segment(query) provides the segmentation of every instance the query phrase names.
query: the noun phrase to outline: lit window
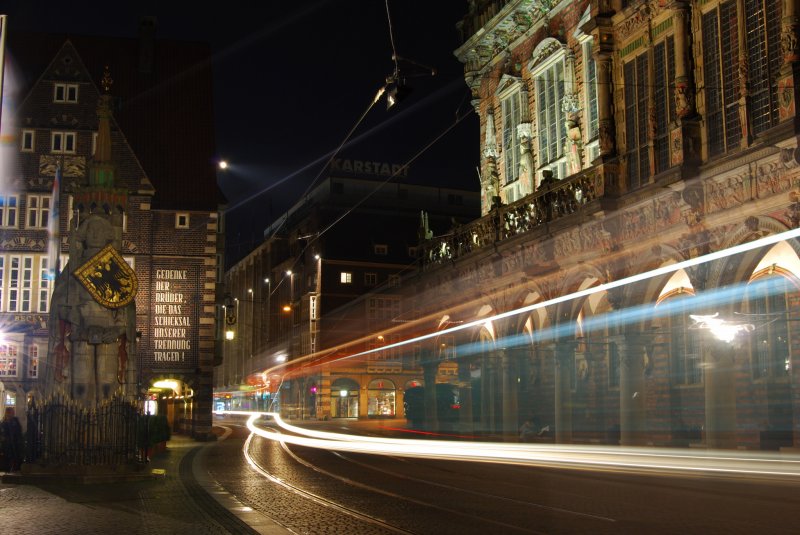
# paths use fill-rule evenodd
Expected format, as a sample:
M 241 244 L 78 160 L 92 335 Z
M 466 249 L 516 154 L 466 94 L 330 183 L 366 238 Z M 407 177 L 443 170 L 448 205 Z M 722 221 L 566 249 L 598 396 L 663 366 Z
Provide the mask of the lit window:
M 49 219 L 51 204 L 51 197 L 48 195 L 28 195 L 27 218 L 26 228 L 47 228 Z
M 343 284 L 351 284 L 352 282 L 352 273 L 350 272 L 341 272 L 340 275 L 340 282 Z
M 35 144 L 35 134 L 33 130 L 23 130 L 21 137 L 21 152 L 33 152 Z
M 31 312 L 31 305 L 33 286 L 33 257 L 29 256 L 10 256 L 8 259 L 8 312 Z
M 17 217 L 18 197 L 15 195 L 0 195 L 0 226 L 15 228 L 17 227 Z
M 92 135 L 91 155 L 94 156 L 96 152 L 98 133 L 96 132 L 95 131 Z
M 18 373 L 18 349 L 16 345 L 5 343 L 0 344 L 0 377 L 16 377 Z
M 78 103 L 78 85 L 74 84 L 56 83 L 54 86 L 54 92 L 53 101 L 60 103 Z
M 185 213 L 176 213 L 175 228 L 189 228 L 189 214 Z
M 384 256 L 388 254 L 388 246 L 384 244 L 377 244 L 375 245 L 374 246 L 374 252 L 376 255 L 380 255 Z
M 39 353 L 37 345 L 31 345 L 29 349 L 29 355 L 28 378 L 37 378 L 38 376 Z
M 504 167 L 505 184 L 509 184 L 519 178 L 520 146 L 518 136 L 517 126 L 521 123 L 520 98 L 520 94 L 519 87 L 511 93 L 505 96 L 501 100 L 502 116 L 502 129 L 503 135 L 502 144 Z
M 39 282 L 38 303 L 38 312 L 44 313 L 48 312 L 49 306 L 51 282 L 50 278 L 49 261 L 48 256 L 41 256 L 40 259 Z
M 554 55 L 553 59 L 549 60 L 534 72 L 536 96 L 538 147 L 538 166 L 540 170 L 552 170 L 555 178 L 562 179 L 566 173 L 566 165 L 564 157 L 564 148 L 566 137 L 566 126 L 564 112 L 562 107 L 565 91 L 564 76 L 564 53 L 560 52 Z

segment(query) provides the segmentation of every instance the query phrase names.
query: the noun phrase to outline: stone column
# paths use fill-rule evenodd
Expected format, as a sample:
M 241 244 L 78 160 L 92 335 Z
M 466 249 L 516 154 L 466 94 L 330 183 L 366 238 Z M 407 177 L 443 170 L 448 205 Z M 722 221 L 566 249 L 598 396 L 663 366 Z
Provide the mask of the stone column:
M 459 414 L 461 432 L 472 432 L 473 428 L 472 393 L 472 386 L 470 369 L 470 365 L 467 360 L 461 359 L 458 363 L 459 392 L 461 408 Z
M 732 449 L 736 447 L 736 391 L 734 358 L 735 354 L 735 348 L 733 344 L 717 340 L 707 340 L 703 347 L 704 378 L 705 384 L 705 441 L 707 448 L 720 449 Z
M 675 62 L 674 99 L 678 126 L 669 132 L 669 144 L 671 148 L 670 161 L 671 165 L 692 164 L 687 169 L 693 169 L 700 162 L 700 119 L 696 110 L 696 89 L 689 60 L 692 54 L 691 49 L 691 38 L 689 33 L 690 13 L 688 2 L 684 0 L 676 0 L 670 6 L 673 14 Z
M 610 18 L 598 17 L 593 33 L 595 45 L 593 51 L 597 69 L 597 93 L 598 121 L 600 140 L 600 153 L 601 157 L 613 156 L 616 152 L 615 139 L 615 124 L 612 109 L 612 66 L 613 44 L 613 30 Z
M 485 136 L 483 148 L 483 154 L 485 161 L 484 174 L 481 178 L 482 201 L 481 214 L 486 215 L 491 210 L 494 205 L 494 198 L 500 196 L 499 183 L 499 175 L 497 169 L 497 160 L 499 156 L 496 139 L 494 117 L 493 111 L 490 109 L 487 113 L 485 129 Z
M 517 348 L 501 350 L 500 355 L 502 371 L 502 397 L 503 431 L 506 439 L 512 439 L 516 441 L 519 424 L 518 411 L 518 368 L 517 359 L 520 358 L 520 350 Z
M 645 433 L 645 391 L 644 366 L 644 338 L 638 333 L 630 332 L 612 337 L 617 346 L 620 362 L 620 446 L 643 445 Z
M 794 0 L 783 0 L 782 5 L 781 36 L 781 49 L 783 56 L 783 61 L 778 79 L 778 89 L 779 121 L 781 122 L 793 119 L 796 115 L 796 105 L 800 83 L 797 82 L 800 75 L 800 47 L 798 43 L 798 37 L 800 25 L 800 16 L 798 16 L 798 2 Z
M 561 444 L 567 444 L 572 442 L 572 376 L 573 372 L 575 343 L 571 340 L 556 341 L 555 348 L 556 365 L 555 382 L 555 442 Z

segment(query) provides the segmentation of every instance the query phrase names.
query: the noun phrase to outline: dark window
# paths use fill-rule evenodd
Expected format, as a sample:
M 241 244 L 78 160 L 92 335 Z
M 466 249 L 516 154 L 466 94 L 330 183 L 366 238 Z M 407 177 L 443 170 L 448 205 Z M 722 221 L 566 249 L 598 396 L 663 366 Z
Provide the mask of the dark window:
M 703 61 L 705 69 L 706 118 L 709 156 L 714 156 L 738 147 L 741 139 L 741 127 L 739 111 L 738 48 L 738 26 L 735 1 L 731 1 L 720 5 L 720 7 L 704 15 L 702 19 L 703 39 Z
M 645 53 L 628 62 L 624 66 L 625 119 L 626 141 L 627 171 L 627 184 L 628 190 L 633 190 L 648 182 L 649 170 L 648 145 L 647 135 L 648 129 L 648 115 L 647 111 L 648 81 L 647 73 L 648 67 L 647 54 Z
M 671 36 L 654 47 L 655 98 L 656 130 L 655 148 L 656 152 L 656 167 L 658 173 L 670 168 L 669 134 L 670 125 L 675 119 L 674 78 L 674 40 Z

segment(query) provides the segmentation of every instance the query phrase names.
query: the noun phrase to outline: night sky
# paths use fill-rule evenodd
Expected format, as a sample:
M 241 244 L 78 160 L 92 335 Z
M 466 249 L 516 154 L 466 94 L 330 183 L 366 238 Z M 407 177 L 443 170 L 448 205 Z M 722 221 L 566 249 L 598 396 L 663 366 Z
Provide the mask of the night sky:
M 384 99 L 366 113 L 376 93 L 394 69 L 385 0 L 334 0 L 283 2 L 226 2 L 204 11 L 199 3 L 169 2 L 47 2 L 45 10 L 40 2 L 16 0 L 4 3 L 10 29 L 136 38 L 140 17 L 147 15 L 157 16 L 156 38 L 209 42 L 214 52 L 216 138 L 218 155 L 231 163 L 230 170 L 219 174 L 219 183 L 229 202 L 228 221 L 229 262 L 252 250 L 262 239 L 264 227 L 297 201 L 315 177 L 324 178 L 322 167 L 358 123 L 338 157 L 405 164 L 421 153 L 410 165 L 409 182 L 478 190 L 478 121 L 472 110 L 462 67 L 452 53 L 460 44 L 456 24 L 466 10 L 465 0 L 388 0 L 395 48 L 401 59 L 398 66 L 413 91 L 400 105 L 387 112 Z M 435 77 L 426 67 L 437 69 Z

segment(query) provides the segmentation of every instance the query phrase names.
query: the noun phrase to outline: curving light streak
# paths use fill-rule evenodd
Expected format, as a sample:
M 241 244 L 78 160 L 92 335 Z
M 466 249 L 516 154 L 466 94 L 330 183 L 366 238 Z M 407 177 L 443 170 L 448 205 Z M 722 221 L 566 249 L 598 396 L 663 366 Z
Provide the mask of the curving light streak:
M 347 360 L 396 348 L 472 328 L 482 326 L 488 322 L 500 320 L 599 293 L 630 284 L 644 281 L 656 277 L 665 275 L 706 263 L 711 262 L 784 241 L 800 237 L 800 227 L 780 233 L 772 235 L 693 258 L 623 278 L 543 301 L 538 302 L 491 316 L 462 323 L 422 335 L 362 351 L 337 359 L 338 360 Z M 304 361 L 318 355 L 311 355 L 290 362 L 294 365 L 303 365 Z M 267 369 L 266 373 L 275 373 L 279 370 L 284 369 L 285 364 Z
M 618 471 L 656 474 L 733 476 L 737 477 L 790 479 L 795 483 L 800 477 L 800 459 L 765 453 L 705 451 L 678 451 L 661 448 L 645 448 L 505 443 L 425 440 L 362 436 L 311 430 L 288 424 L 277 413 L 242 411 L 225 411 L 226 414 L 249 416 L 247 426 L 252 433 L 264 438 L 303 446 L 346 452 L 419 458 L 509 464 L 554 468 Z M 279 427 L 292 434 L 286 434 L 258 427 L 255 422 L 263 416 L 272 418 Z

